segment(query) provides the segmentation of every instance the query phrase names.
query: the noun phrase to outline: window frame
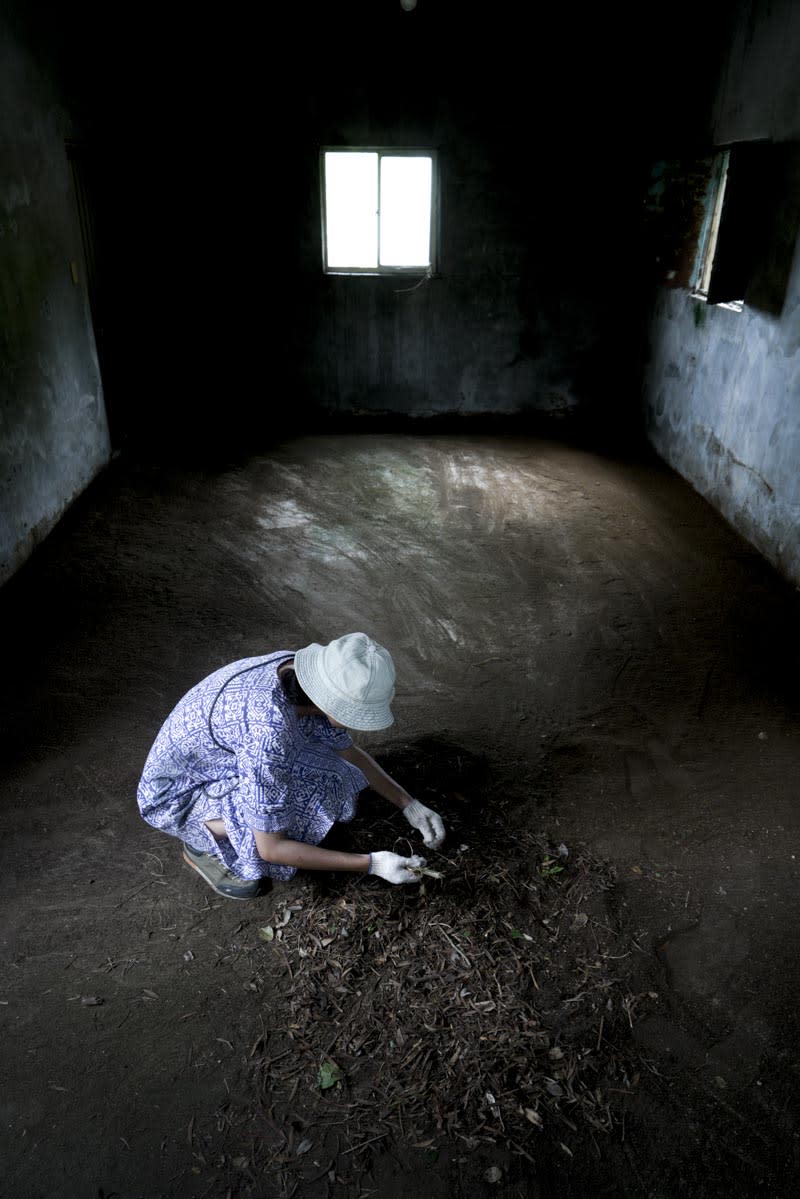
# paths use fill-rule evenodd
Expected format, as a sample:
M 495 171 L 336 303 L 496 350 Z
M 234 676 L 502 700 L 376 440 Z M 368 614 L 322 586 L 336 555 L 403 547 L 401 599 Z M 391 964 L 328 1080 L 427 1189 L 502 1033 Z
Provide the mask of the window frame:
M 320 147 L 319 154 L 322 259 L 323 273 L 329 276 L 364 276 L 368 277 L 391 276 L 411 276 L 432 277 L 438 274 L 439 224 L 439 183 L 438 150 L 428 147 L 418 147 L 375 145 L 325 145 Z M 327 222 L 325 153 L 369 153 L 378 155 L 378 260 L 380 255 L 380 182 L 381 178 L 380 157 L 426 157 L 431 159 L 431 207 L 430 220 L 429 265 L 399 266 L 381 266 L 364 268 L 358 267 L 329 267 L 327 256 Z
M 707 195 L 708 207 L 701 234 L 693 279 L 692 297 L 711 306 L 741 312 L 746 307 L 764 302 L 765 262 L 776 234 L 776 212 L 787 186 L 784 147 L 789 143 L 776 143 L 766 137 L 735 142 L 717 149 Z M 788 283 L 788 271 L 783 286 L 783 299 Z
M 718 150 L 713 159 L 708 189 L 708 206 L 701 228 L 692 276 L 691 294 L 694 298 L 708 303 L 709 290 L 714 264 L 727 187 L 730 162 L 730 146 Z

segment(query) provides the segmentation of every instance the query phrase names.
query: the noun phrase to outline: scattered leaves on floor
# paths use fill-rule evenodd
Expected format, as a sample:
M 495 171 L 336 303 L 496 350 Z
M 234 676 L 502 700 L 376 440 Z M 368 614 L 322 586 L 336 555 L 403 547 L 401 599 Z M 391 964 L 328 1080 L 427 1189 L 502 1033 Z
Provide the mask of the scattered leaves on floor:
M 511 827 L 500 804 L 481 814 L 480 837 L 440 800 L 450 838 L 435 863 L 443 877 L 417 886 L 390 887 L 377 880 L 337 876 L 325 886 L 306 885 L 302 899 L 293 898 L 290 922 L 279 909 L 274 918 L 284 936 L 264 951 L 285 960 L 291 975 L 281 1012 L 270 1012 L 271 1026 L 283 1028 L 289 1049 L 272 1058 L 267 1050 L 255 1063 L 271 1099 L 297 1097 L 298 1089 L 316 1082 L 315 1128 L 346 1126 L 354 1152 L 390 1135 L 400 1143 L 424 1145 L 457 1138 L 469 1146 L 506 1144 L 528 1156 L 527 1142 L 581 1124 L 601 1133 L 612 1128 L 611 1090 L 630 1092 L 633 1055 L 629 1034 L 635 1014 L 653 998 L 625 987 L 625 949 L 608 915 L 605 896 L 615 883 L 615 870 L 577 845 L 555 847 L 546 836 Z M 354 835 L 364 850 L 387 847 L 386 829 L 363 825 Z M 394 850 L 407 855 L 414 847 L 405 834 L 394 837 Z

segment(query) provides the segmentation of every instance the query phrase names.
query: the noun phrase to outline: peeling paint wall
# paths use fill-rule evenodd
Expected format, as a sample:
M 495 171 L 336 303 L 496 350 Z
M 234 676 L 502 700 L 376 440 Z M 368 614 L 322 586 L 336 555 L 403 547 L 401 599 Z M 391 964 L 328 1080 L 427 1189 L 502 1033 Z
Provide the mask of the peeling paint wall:
M 800 585 L 800 246 L 795 227 L 788 252 L 792 265 L 782 311 L 779 317 L 746 305 L 741 313 L 693 299 L 686 290 L 660 290 L 650 332 L 650 358 L 645 379 L 645 403 L 648 434 L 656 450 L 702 494 L 785 575 Z M 779 141 L 797 138 L 800 127 L 800 8 L 788 3 L 759 4 L 749 1 L 740 5 L 739 22 L 716 100 L 714 143 L 761 137 Z M 794 182 L 800 189 L 800 172 Z
M 783 318 L 776 321 L 746 307 L 741 313 L 693 301 L 686 292 L 666 291 L 661 295 L 655 317 L 655 334 L 647 384 L 649 436 L 658 452 L 696 487 L 742 534 L 789 577 L 800 583 L 800 259 L 797 255 Z
M 12 32 L 0 22 L 0 353 L 0 582 L 7 580 L 109 458 L 110 451 L 103 395 L 88 304 L 81 237 L 65 143 L 68 124 L 49 83 Z

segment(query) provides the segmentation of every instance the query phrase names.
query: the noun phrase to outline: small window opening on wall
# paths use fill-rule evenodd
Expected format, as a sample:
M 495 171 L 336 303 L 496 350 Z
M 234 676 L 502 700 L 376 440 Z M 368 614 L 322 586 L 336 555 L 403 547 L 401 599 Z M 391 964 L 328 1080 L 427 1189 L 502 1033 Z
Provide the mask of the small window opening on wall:
M 768 142 L 735 143 L 715 154 L 704 203 L 704 218 L 701 227 L 692 279 L 692 296 L 708 303 L 739 311 L 750 301 L 750 289 L 761 270 L 766 247 L 766 237 L 775 200 L 772 178 L 774 171 L 775 148 Z
M 364 148 L 324 148 L 321 153 L 322 226 L 323 266 L 327 274 L 432 274 L 435 266 L 436 188 L 436 155 L 428 149 Z

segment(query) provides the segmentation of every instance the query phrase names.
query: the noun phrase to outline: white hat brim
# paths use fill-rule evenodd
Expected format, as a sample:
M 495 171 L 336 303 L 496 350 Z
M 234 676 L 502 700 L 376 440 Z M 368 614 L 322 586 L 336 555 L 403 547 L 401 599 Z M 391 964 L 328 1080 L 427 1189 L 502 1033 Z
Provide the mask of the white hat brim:
M 377 731 L 390 727 L 395 721 L 388 702 L 372 704 L 355 702 L 334 691 L 326 680 L 321 669 L 322 655 L 326 647 L 315 642 L 294 653 L 294 667 L 298 682 L 311 701 L 325 714 L 349 728 L 358 731 Z

